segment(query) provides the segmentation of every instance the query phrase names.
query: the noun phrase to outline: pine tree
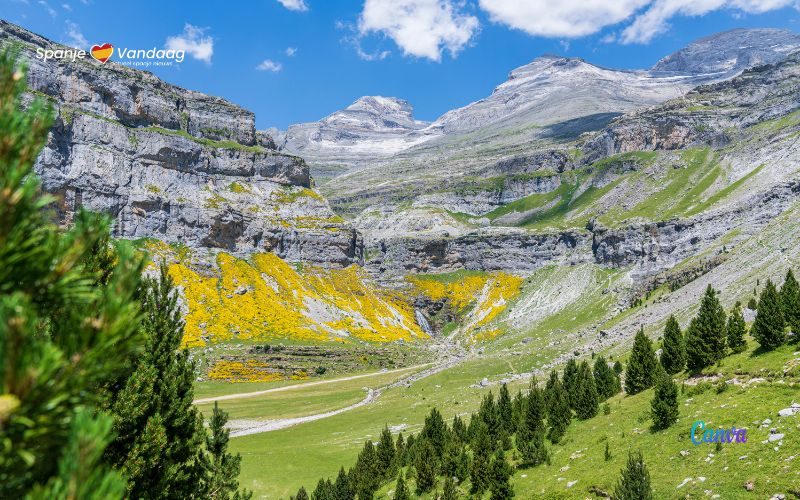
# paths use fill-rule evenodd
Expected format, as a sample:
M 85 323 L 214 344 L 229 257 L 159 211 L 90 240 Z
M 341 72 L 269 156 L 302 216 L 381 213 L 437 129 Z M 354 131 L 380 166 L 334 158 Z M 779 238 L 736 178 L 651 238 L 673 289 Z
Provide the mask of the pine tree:
M 771 350 L 783 344 L 786 340 L 785 327 L 781 299 L 779 294 L 771 280 L 768 280 L 759 300 L 759 306 L 751 332 L 752 335 L 760 345 L 762 349 Z
M 440 496 L 440 500 L 457 500 L 458 496 L 455 483 L 452 477 L 445 478 L 442 495 Z
M 395 469 L 401 468 L 407 465 L 406 457 L 407 453 L 407 446 L 404 439 L 402 432 L 400 432 L 396 440 L 395 449 Z
M 352 487 L 350 481 L 348 474 L 345 471 L 343 467 L 341 467 L 333 486 L 333 500 L 351 500 L 355 497 L 355 492 Z
M 678 388 L 668 373 L 661 368 L 656 383 L 653 400 L 651 402 L 651 412 L 653 423 L 653 430 L 662 430 L 667 428 L 677 421 L 679 412 L 679 407 L 677 398 L 678 392 Z
M 378 489 L 380 482 L 380 478 L 377 468 L 377 455 L 373 443 L 368 440 L 359 454 L 350 479 L 353 484 L 352 489 L 355 490 L 359 498 L 372 498 L 373 493 Z
M 473 426 L 472 422 L 475 422 L 474 426 L 472 446 L 473 452 L 469 470 L 471 486 L 471 492 L 479 494 L 483 493 L 488 487 L 489 483 L 489 474 L 490 458 L 492 450 L 491 442 L 485 422 L 480 417 L 474 417 L 471 421 L 471 426 Z
M 569 405 L 566 392 L 558 376 L 557 372 L 552 370 L 545 390 L 546 398 L 548 405 L 547 410 L 548 438 L 554 444 L 558 443 L 565 433 L 572 419 L 572 411 Z
M 781 289 L 781 297 L 783 317 L 785 322 L 795 334 L 795 340 L 800 336 L 800 287 L 791 269 L 788 269 L 784 283 Z
M 563 373 L 562 382 L 567 394 L 567 398 L 570 405 L 570 408 L 575 409 L 575 400 L 577 392 L 577 380 L 578 366 L 576 361 L 574 358 L 570 358 L 566 364 Z
M 613 366 L 613 370 L 617 376 L 621 376 L 624 370 L 622 363 L 618 360 L 616 360 Z
M 393 498 L 395 500 L 410 500 L 410 492 L 406 484 L 404 475 L 401 471 L 396 483 L 395 490 Z
M 747 344 L 745 337 L 747 329 L 743 314 L 741 303 L 737 301 L 728 318 L 727 331 L 727 343 L 729 348 L 735 353 L 745 352 Z
M 397 470 L 395 467 L 395 448 L 393 439 L 387 425 L 385 426 L 382 432 L 376 449 L 377 463 L 377 469 L 380 476 L 384 480 L 393 477 Z
M 309 500 L 308 494 L 307 493 L 304 487 L 301 486 L 297 494 L 291 499 L 295 500 Z
M 604 461 L 610 461 L 612 457 L 610 450 L 608 441 L 607 440 L 605 444 L 604 457 Z
M 713 364 L 724 357 L 726 346 L 726 316 L 723 308 L 717 296 L 717 292 L 709 285 L 702 300 L 698 314 L 691 322 L 686 334 L 685 345 L 688 368 L 694 372 Z
M 498 417 L 500 421 L 500 427 L 508 434 L 513 433 L 515 429 L 513 419 L 513 412 L 512 403 L 509 392 L 505 383 L 501 387 L 497 403 L 498 413 Z
M 431 491 L 436 486 L 437 463 L 433 446 L 428 439 L 420 439 L 417 444 L 420 446 L 419 451 L 416 455 L 415 459 L 416 483 L 416 493 L 419 495 Z
M 594 378 L 598 394 L 599 400 L 604 401 L 620 392 L 621 390 L 621 384 L 619 378 L 608 364 L 607 360 L 603 356 L 599 356 L 595 359 L 594 368 Z
M 479 416 L 487 426 L 489 436 L 491 440 L 491 450 L 494 451 L 497 440 L 501 435 L 501 424 L 498 409 L 493 395 L 490 391 L 483 399 L 480 407 L 478 413 Z
M 544 416 L 544 395 L 537 385 L 534 378 L 527 399 L 526 409 L 517 436 L 517 446 L 521 455 L 521 467 L 533 467 L 546 462 L 548 458 L 548 453 L 544 444 L 545 428 L 543 420 Z
M 144 278 L 140 292 L 143 316 L 141 330 L 146 342 L 144 352 L 136 359 L 134 371 L 130 377 L 111 387 L 106 405 L 114 420 L 115 439 L 105 452 L 108 462 L 122 471 L 128 479 L 128 493 L 132 498 L 179 497 L 201 496 L 205 482 L 202 478 L 203 458 L 200 451 L 206 438 L 201 415 L 193 403 L 194 364 L 189 360 L 188 350 L 179 348 L 183 337 L 183 324 L 177 294 L 165 266 L 161 266 L 158 278 Z
M 577 379 L 578 381 L 575 405 L 576 416 L 580 419 L 584 420 L 596 416 L 598 411 L 599 404 L 596 386 L 592 372 L 587 361 L 584 360 L 579 366 Z
M 670 375 L 678 373 L 684 369 L 686 362 L 686 356 L 684 338 L 679 325 L 673 314 L 668 319 L 665 327 L 660 362 L 665 371 Z
M 449 430 L 440 412 L 434 407 L 426 419 L 422 430 L 419 436 L 429 441 L 433 448 L 437 458 L 441 458 L 449 438 Z
M 211 418 L 209 422 L 209 430 L 205 440 L 205 448 L 208 454 L 205 467 L 207 471 L 207 483 L 202 491 L 203 496 L 222 499 L 249 499 L 253 495 L 248 491 L 238 491 L 238 478 L 240 471 L 241 458 L 240 454 L 232 455 L 228 452 L 229 430 L 225 428 L 228 418 L 227 414 L 218 407 L 219 403 L 215 402 Z
M 625 381 L 625 392 L 631 395 L 638 393 L 653 386 L 657 361 L 652 346 L 650 339 L 645 335 L 642 327 L 636 334 L 626 372 Z
M 463 445 L 459 451 L 455 461 L 455 466 L 452 474 L 459 482 L 463 482 L 469 476 L 470 468 L 470 458 L 465 447 Z
M 506 500 L 514 497 L 514 493 L 513 488 L 510 483 L 510 479 L 513 474 L 513 470 L 506 460 L 503 451 L 499 450 L 492 460 L 490 476 L 490 484 L 491 500 Z
M 333 491 L 333 486 L 329 480 L 320 479 L 316 487 L 311 496 L 311 500 L 334 500 Z
M 621 471 L 621 476 L 616 487 L 614 497 L 617 500 L 653 500 L 652 489 L 650 483 L 650 476 L 640 451 L 636 453 L 629 453 L 626 468 Z
M 0 423 L 0 498 L 122 498 L 125 493 L 125 480 L 103 463 L 102 455 L 113 434 L 111 418 L 99 412 L 105 387 L 129 374 L 129 364 L 142 342 L 138 330 L 136 293 L 143 264 L 130 248 L 121 248 L 107 283 L 99 285 L 100 277 L 87 266 L 94 247 L 109 234 L 109 219 L 79 211 L 70 229 L 61 231 L 53 222 L 52 198 L 42 195 L 32 166 L 44 144 L 52 121 L 52 111 L 38 98 L 23 105 L 26 77 L 16 64 L 15 57 L 8 49 L 0 51 Z

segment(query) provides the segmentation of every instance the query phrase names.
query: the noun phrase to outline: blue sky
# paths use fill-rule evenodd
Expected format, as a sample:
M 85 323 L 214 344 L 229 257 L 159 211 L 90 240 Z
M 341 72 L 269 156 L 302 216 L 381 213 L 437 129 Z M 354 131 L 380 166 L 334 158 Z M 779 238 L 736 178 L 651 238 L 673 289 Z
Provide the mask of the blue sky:
M 128 2 L 89 0 L 0 0 L 0 17 L 59 42 L 82 47 L 110 41 L 115 47 L 142 48 L 165 47 L 169 39 L 193 50 L 181 65 L 154 69 L 156 74 L 171 83 L 225 98 L 255 112 L 259 129 L 315 120 L 348 105 L 362 95 L 398 96 L 413 104 L 417 118 L 431 121 L 449 109 L 465 105 L 489 94 L 512 70 L 547 52 L 582 58 L 596 64 L 617 68 L 645 68 L 697 38 L 736 27 L 778 27 L 799 30 L 796 0 L 335 0 L 253 0 L 246 2 L 182 2 L 141 0 Z

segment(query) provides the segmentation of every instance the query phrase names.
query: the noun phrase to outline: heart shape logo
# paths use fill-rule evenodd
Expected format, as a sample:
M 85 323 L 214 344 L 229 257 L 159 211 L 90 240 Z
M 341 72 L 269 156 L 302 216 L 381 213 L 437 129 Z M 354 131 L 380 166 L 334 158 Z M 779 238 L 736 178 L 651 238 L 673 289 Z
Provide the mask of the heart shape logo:
M 105 43 L 102 45 L 93 45 L 90 52 L 92 57 L 98 61 L 102 63 L 106 63 L 111 57 L 113 53 L 113 46 L 109 43 Z

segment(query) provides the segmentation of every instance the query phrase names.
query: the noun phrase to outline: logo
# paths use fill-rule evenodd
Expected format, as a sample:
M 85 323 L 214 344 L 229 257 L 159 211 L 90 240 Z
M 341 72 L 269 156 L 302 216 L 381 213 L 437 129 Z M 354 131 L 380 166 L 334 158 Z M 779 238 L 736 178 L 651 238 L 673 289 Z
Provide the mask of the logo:
M 747 443 L 746 429 L 737 429 L 735 426 L 730 429 L 721 429 L 714 430 L 710 428 L 706 429 L 705 421 L 695 421 L 690 431 L 691 440 L 694 445 L 699 445 L 703 443 Z M 696 435 L 699 430 L 700 436 Z
M 113 46 L 109 43 L 105 43 L 102 45 L 93 45 L 90 52 L 92 57 L 103 64 L 107 62 L 111 57 L 113 53 Z

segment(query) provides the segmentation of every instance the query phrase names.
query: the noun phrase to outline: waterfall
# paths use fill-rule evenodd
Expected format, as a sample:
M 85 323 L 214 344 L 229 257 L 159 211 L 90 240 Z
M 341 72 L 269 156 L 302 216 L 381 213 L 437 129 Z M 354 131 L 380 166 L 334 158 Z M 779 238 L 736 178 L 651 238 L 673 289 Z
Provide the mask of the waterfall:
M 415 309 L 415 317 L 418 324 L 427 335 L 433 335 L 433 332 L 427 319 L 423 313 L 419 309 Z

